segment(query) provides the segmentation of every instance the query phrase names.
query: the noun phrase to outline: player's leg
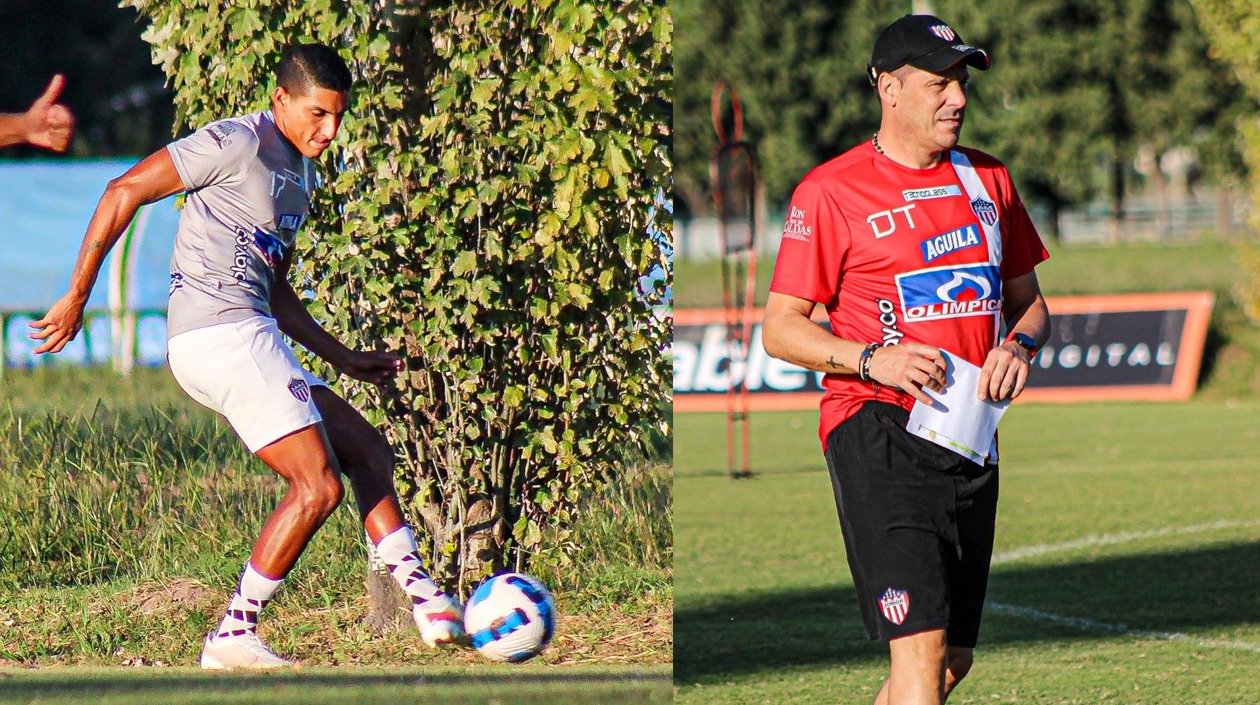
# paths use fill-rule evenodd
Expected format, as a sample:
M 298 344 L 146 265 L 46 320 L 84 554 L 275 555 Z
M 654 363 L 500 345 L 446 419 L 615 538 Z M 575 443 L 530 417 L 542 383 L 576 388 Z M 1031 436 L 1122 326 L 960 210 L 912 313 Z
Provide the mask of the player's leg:
M 442 592 L 424 571 L 412 530 L 405 522 L 394 484 L 395 455 L 383 435 L 346 402 L 326 387 L 315 387 L 312 391 L 314 400 L 324 420 L 332 447 L 342 471 L 349 479 L 369 538 L 399 584 L 412 600 L 414 619 L 425 643 L 431 646 L 453 643 L 463 637 L 462 608 L 456 600 Z
M 344 492 L 336 464 L 321 424 L 317 423 L 278 439 L 257 451 L 256 455 L 286 481 L 288 490 L 266 521 L 220 625 L 206 640 L 201 657 L 202 668 L 265 668 L 285 666 L 292 664 L 277 656 L 258 639 L 256 629 L 260 613 L 281 585 L 314 535 L 340 503 Z

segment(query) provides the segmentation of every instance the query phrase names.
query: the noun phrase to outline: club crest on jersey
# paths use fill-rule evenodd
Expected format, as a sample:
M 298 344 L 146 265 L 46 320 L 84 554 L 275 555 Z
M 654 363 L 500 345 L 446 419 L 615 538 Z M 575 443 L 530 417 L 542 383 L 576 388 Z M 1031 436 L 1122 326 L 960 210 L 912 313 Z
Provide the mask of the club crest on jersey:
M 925 200 L 962 195 L 958 185 L 948 185 L 942 186 L 908 190 L 903 190 L 902 194 L 905 201 L 908 202 L 919 200 Z
M 994 315 L 1000 309 L 1001 293 L 1001 280 L 998 266 L 986 263 L 962 266 L 948 266 L 910 272 L 896 276 L 896 283 L 901 300 L 904 320 L 908 323 L 961 317 Z
M 994 225 L 997 220 L 997 214 L 995 204 L 981 197 L 976 197 L 970 204 L 974 213 L 986 224 L 990 226 Z
M 901 625 L 907 617 L 910 606 L 910 599 L 907 591 L 888 588 L 878 600 L 881 612 L 887 620 L 896 625 Z
M 980 245 L 981 241 L 978 229 L 973 223 L 963 228 L 951 231 L 930 238 L 920 243 L 925 262 L 931 262 L 941 256 Z
M 297 400 L 304 403 L 310 399 L 310 390 L 307 383 L 304 379 L 294 378 L 288 383 L 288 389 Z

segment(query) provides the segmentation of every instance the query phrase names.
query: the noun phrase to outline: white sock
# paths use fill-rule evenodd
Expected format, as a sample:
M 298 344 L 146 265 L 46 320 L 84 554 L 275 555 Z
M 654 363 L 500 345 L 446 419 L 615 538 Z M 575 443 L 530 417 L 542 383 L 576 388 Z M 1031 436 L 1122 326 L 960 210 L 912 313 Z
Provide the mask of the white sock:
M 216 633 L 215 638 L 238 636 L 255 633 L 260 612 L 272 598 L 283 582 L 283 578 L 275 580 L 266 577 L 255 570 L 251 563 L 247 562 L 237 589 L 232 598 L 225 615 Z
M 393 577 L 412 600 L 414 606 L 444 595 L 439 588 L 424 571 L 413 532 L 409 526 L 403 525 L 380 540 L 376 546 L 377 553 L 390 571 Z

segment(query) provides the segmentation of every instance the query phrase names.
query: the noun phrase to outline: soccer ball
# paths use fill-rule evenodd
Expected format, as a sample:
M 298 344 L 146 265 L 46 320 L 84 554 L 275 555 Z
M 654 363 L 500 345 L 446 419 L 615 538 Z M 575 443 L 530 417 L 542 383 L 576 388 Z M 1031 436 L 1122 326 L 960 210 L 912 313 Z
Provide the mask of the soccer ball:
M 554 634 L 556 622 L 556 610 L 553 598 L 545 586 L 535 579 L 522 573 L 503 573 L 488 579 L 477 588 L 465 606 L 465 628 L 474 647 L 492 661 L 517 663 L 530 659 L 545 648 Z

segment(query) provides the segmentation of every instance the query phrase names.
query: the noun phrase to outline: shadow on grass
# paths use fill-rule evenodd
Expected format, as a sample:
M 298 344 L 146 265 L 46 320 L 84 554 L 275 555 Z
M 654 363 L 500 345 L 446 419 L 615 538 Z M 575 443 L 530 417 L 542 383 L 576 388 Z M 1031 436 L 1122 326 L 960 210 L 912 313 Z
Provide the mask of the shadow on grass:
M 212 673 L 186 669 L 58 669 L 0 672 L 0 702 L 20 702 L 269 703 L 406 702 L 413 694 L 426 694 L 447 703 L 484 703 L 488 695 L 497 695 L 490 702 L 583 704 L 592 699 L 616 703 L 667 702 L 671 692 L 669 673 L 658 670 L 628 670 L 612 673 L 515 672 L 508 666 L 502 673 L 430 673 L 410 672 L 365 674 L 349 672 Z
M 1211 638 L 1210 631 L 1235 626 L 1260 624 L 1260 570 L 1260 544 L 1227 544 L 1173 552 L 1103 558 L 1086 562 L 1036 566 L 1014 564 L 995 567 L 990 580 L 989 600 L 1063 616 L 1151 632 L 1188 632 Z M 699 605 L 681 595 L 675 606 L 675 682 L 681 684 L 718 681 L 726 678 L 798 667 L 841 666 L 886 659 L 885 645 L 867 641 L 859 618 L 854 589 L 845 586 L 714 599 Z M 986 617 L 978 650 L 1009 645 L 1115 638 L 1116 631 L 1082 629 L 1018 617 L 996 617 L 991 611 Z

